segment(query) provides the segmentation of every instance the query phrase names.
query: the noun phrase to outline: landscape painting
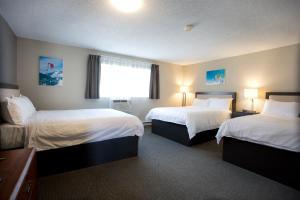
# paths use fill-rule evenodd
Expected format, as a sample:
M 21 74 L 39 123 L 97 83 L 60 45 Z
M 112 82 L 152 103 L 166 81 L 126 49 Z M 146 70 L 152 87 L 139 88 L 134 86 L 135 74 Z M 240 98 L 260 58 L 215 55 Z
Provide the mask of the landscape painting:
M 40 56 L 39 59 L 40 68 L 39 69 L 39 85 L 48 86 L 62 86 L 63 84 L 63 60 L 61 59 L 48 57 L 44 56 Z
M 215 70 L 207 71 L 206 74 L 206 85 L 221 85 L 225 83 L 225 69 L 217 69 L 219 70 Z

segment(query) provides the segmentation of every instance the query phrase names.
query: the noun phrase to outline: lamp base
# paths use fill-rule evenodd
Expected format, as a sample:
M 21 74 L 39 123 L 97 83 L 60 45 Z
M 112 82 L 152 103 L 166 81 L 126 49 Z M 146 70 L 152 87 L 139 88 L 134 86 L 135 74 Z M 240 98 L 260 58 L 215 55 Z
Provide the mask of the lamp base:
M 182 98 L 182 107 L 186 106 L 186 93 L 184 91 Z
M 257 112 L 253 110 L 251 110 L 243 109 L 242 112 L 254 114 Z

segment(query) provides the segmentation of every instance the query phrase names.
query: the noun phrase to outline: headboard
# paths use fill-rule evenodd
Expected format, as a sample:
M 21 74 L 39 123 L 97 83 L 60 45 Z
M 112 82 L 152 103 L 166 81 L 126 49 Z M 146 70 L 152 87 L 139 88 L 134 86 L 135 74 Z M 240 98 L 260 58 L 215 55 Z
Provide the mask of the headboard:
M 19 96 L 20 94 L 20 90 L 18 89 L 12 89 L 4 88 L 0 88 L 0 102 L 1 102 L 3 101 L 5 97 L 15 96 Z
M 20 91 L 18 86 L 17 85 L 13 85 L 5 84 L 0 83 L 0 124 L 2 123 L 1 114 L 1 103 L 4 99 L 6 97 L 14 96 L 18 96 L 20 95 Z
M 18 85 L 9 84 L 3 83 L 0 82 L 0 102 L 6 97 L 12 96 L 16 96 L 20 95 L 20 91 Z
M 237 94 L 236 92 L 232 92 L 216 91 L 212 91 L 210 92 L 195 92 L 195 98 L 199 98 L 199 96 L 205 96 L 206 98 L 213 97 L 226 98 L 231 97 L 232 99 L 232 104 L 231 108 L 232 112 L 235 112 L 236 110 L 236 100 Z
M 19 89 L 18 85 L 11 84 L 5 83 L 1 83 L 0 81 L 0 90 L 1 88 L 8 89 Z
M 300 102 L 300 92 L 266 92 L 266 99 L 270 99 L 272 98 L 272 99 L 280 101 L 289 101 Z M 273 98 L 272 97 L 273 96 Z

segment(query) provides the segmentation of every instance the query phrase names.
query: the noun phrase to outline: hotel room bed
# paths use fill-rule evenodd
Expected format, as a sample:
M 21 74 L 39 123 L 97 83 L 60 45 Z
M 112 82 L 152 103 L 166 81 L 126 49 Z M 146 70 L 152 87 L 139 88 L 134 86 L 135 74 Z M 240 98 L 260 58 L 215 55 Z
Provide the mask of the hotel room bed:
M 222 137 L 229 137 L 258 144 L 286 150 L 296 152 L 300 152 L 300 132 L 299 134 L 300 119 L 289 119 L 281 118 L 263 114 L 258 114 L 254 115 L 235 118 L 228 121 L 221 126 L 217 135 L 216 136 L 218 144 Z
M 196 106 L 188 106 L 186 107 L 174 107 L 154 108 L 148 113 L 146 117 L 146 121 L 152 121 L 152 131 L 153 133 L 167 138 L 177 142 L 188 146 L 214 139 L 218 129 L 222 122 L 231 117 L 231 110 L 204 109 Z M 195 98 L 204 99 L 212 97 L 225 98 L 231 97 L 232 101 L 231 108 L 234 112 L 236 104 L 236 92 L 195 92 Z
M 1 124 L 1 131 L 12 131 L 14 137 L 7 137 L 8 134 L 4 134 L 6 141 L 1 141 L 7 143 L 6 146 L 11 147 L 15 142 L 8 139 L 21 138 L 14 135 L 22 133 L 15 128 L 22 128 L 23 132 L 23 146 L 36 148 L 38 150 L 37 155 L 38 167 L 39 175 L 43 176 L 72 170 L 134 156 L 137 156 L 138 150 L 138 137 L 143 135 L 144 131 L 141 121 L 135 116 L 111 109 L 84 109 L 80 110 L 66 110 L 44 111 L 36 111 L 22 126 L 18 125 L 13 125 Z M 16 147 L 14 148 L 19 148 L 20 144 L 19 139 Z
M 85 143 L 89 143 L 130 136 L 142 136 L 144 131 L 143 126 L 139 119 L 132 115 L 112 109 L 82 109 L 80 110 L 63 110 L 41 111 L 37 111 L 28 121 L 25 126 L 25 146 L 36 148 L 37 151 L 41 151 L 46 150 L 72 146 Z
M 223 160 L 234 164 L 267 177 L 300 190 L 300 183 L 299 179 L 300 175 L 300 118 L 287 118 L 264 114 L 258 114 L 256 115 L 246 116 L 232 119 L 223 123 L 220 128 L 216 137 L 218 143 L 223 139 Z M 299 96 L 300 93 L 284 93 L 270 92 L 265 95 L 268 100 L 271 95 L 276 96 Z
M 125 158 L 133 156 L 137 156 L 138 150 L 138 136 L 142 136 L 144 132 L 143 125 L 137 117 L 112 109 L 85 109 L 81 110 L 47 111 L 39 111 L 30 119 L 26 128 L 25 137 L 29 147 L 35 147 L 38 151 L 37 155 L 39 166 L 39 175 L 47 175 L 71 170 L 94 165 Z

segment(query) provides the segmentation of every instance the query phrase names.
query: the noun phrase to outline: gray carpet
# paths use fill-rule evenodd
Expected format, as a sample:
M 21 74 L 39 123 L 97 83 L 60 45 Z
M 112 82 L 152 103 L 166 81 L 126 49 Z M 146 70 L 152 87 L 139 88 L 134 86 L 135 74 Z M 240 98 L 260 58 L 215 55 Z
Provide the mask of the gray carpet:
M 167 200 L 175 199 L 184 200 L 186 199 L 209 200 L 284 200 L 300 199 L 300 192 L 291 188 L 225 162 L 221 158 L 221 147 L 217 145 L 215 141 L 190 147 L 186 147 L 151 133 L 147 127 L 145 136 L 140 140 L 139 153 L 138 157 L 113 162 L 97 166 L 71 172 L 43 178 L 39 180 L 39 199 L 96 199 L 115 200 L 119 199 L 140 200 Z

